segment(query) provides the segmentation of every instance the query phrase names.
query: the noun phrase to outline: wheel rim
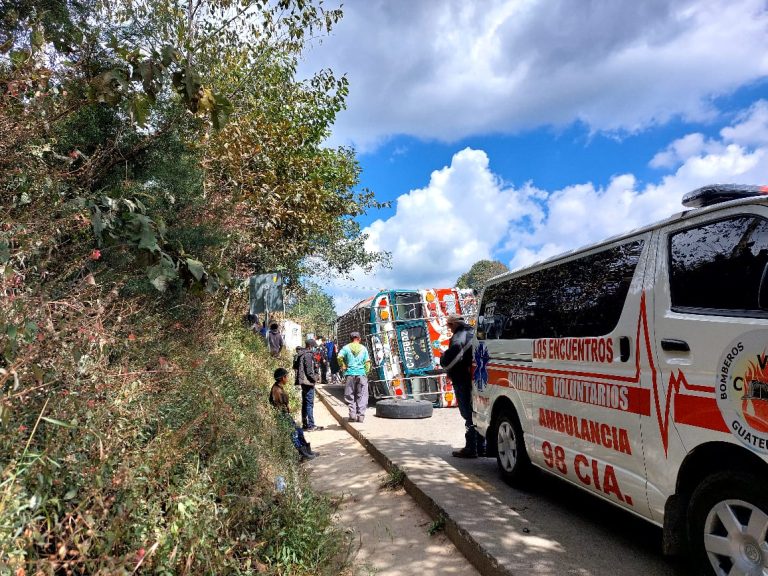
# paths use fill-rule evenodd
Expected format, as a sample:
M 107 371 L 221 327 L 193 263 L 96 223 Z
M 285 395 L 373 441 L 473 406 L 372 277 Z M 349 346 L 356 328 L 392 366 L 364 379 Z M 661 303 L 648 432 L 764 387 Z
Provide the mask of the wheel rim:
M 497 434 L 498 448 L 497 452 L 500 464 L 503 470 L 510 473 L 514 468 L 517 460 L 517 446 L 515 432 L 513 427 L 508 421 L 501 421 Z
M 768 544 L 765 539 L 768 528 L 768 515 L 753 504 L 737 499 L 718 502 L 710 511 L 706 519 L 704 529 L 704 547 L 715 573 L 719 576 L 768 576 Z

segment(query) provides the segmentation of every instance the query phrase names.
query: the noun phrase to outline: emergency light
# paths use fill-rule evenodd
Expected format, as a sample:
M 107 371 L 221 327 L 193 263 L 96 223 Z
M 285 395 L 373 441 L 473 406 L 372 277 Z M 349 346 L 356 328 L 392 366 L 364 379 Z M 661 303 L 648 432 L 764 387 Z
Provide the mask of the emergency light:
M 762 195 L 768 195 L 768 186 L 745 185 L 735 184 L 717 184 L 702 187 L 688 193 L 683 197 L 682 204 L 688 208 L 700 208 L 716 204 L 727 201 Z

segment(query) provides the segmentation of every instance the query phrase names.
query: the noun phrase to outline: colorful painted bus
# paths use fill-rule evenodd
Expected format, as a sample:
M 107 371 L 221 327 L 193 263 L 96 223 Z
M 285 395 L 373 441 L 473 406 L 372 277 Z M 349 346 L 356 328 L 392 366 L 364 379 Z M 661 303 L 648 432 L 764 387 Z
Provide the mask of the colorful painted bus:
M 375 398 L 410 398 L 431 400 L 436 407 L 449 407 L 457 405 L 450 379 L 440 369 L 439 360 L 451 337 L 444 321 L 449 314 L 462 314 L 472 323 L 476 314 L 476 299 L 473 289 L 433 288 L 419 290 L 384 290 L 362 301 L 337 319 L 336 331 L 339 347 L 349 342 L 351 332 L 359 332 L 370 353 L 372 364 L 368 377 L 370 395 Z

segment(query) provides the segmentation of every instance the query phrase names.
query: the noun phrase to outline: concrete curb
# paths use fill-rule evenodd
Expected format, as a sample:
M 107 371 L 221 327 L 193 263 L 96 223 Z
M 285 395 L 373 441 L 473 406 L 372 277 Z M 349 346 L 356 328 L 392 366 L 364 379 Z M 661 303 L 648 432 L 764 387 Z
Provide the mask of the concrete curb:
M 500 564 L 468 531 L 450 517 L 449 512 L 425 492 L 409 478 L 406 471 L 400 468 L 391 460 L 357 429 L 350 425 L 339 412 L 334 397 L 328 392 L 317 386 L 316 390 L 320 399 L 337 422 L 366 449 L 383 468 L 389 472 L 394 471 L 399 471 L 405 476 L 403 485 L 406 491 L 434 521 L 444 521 L 444 532 L 467 559 L 483 576 L 512 576 L 513 573 Z

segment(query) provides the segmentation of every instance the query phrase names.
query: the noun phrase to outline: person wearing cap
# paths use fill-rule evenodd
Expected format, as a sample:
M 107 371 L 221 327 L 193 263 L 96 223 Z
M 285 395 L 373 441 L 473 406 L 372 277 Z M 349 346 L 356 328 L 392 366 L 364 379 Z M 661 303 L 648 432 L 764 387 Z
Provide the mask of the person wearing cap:
M 311 446 L 306 440 L 302 430 L 296 423 L 291 415 L 289 405 L 289 398 L 284 387 L 288 380 L 288 371 L 283 368 L 277 368 L 274 373 L 274 377 L 275 381 L 270 391 L 269 400 L 270 404 L 278 411 L 278 417 L 292 428 L 291 439 L 293 444 L 296 448 L 300 455 L 302 460 L 314 459 L 319 454 L 312 451 Z
M 474 458 L 485 455 L 485 439 L 477 432 L 473 422 L 472 411 L 472 347 L 473 331 L 460 315 L 453 314 L 448 316 L 446 323 L 452 334 L 448 348 L 440 358 L 440 364 L 446 371 L 452 382 L 456 395 L 459 412 L 465 422 L 465 445 L 462 449 L 453 451 L 452 456 L 462 458 Z
M 322 428 L 315 425 L 313 413 L 315 390 L 315 386 L 317 382 L 317 375 L 315 367 L 314 350 L 316 343 L 314 339 L 308 338 L 306 341 L 306 347 L 298 352 L 294 365 L 296 372 L 296 382 L 301 386 L 302 396 L 302 428 L 308 431 L 321 430 Z
M 345 390 L 344 395 L 349 411 L 348 421 L 364 423 L 368 400 L 368 385 L 367 374 L 370 369 L 370 359 L 367 348 L 360 342 L 361 338 L 359 332 L 350 332 L 351 342 L 343 347 L 337 356 L 340 368 L 345 373 Z

